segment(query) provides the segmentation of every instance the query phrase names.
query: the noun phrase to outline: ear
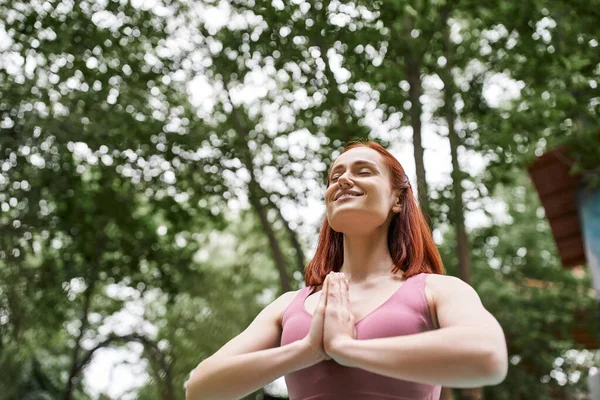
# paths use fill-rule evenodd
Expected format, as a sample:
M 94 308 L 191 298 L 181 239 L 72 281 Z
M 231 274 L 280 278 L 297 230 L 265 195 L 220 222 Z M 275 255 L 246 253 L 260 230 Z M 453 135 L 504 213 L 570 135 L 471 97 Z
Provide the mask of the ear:
M 397 193 L 395 194 L 394 203 L 392 207 L 392 211 L 395 213 L 400 213 L 402 208 L 402 203 Z

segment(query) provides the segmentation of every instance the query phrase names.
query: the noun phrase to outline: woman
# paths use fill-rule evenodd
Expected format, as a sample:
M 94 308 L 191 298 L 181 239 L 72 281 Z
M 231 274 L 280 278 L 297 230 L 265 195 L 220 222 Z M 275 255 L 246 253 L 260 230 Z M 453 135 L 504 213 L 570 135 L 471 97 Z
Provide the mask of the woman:
M 373 142 L 348 145 L 330 168 L 325 196 L 326 216 L 321 229 L 315 256 L 305 269 L 306 288 L 285 293 L 262 310 L 249 327 L 197 366 L 187 384 L 187 399 L 231 399 L 243 397 L 285 374 L 290 400 L 377 399 L 439 399 L 441 386 L 465 388 L 499 384 L 505 377 L 507 370 L 507 351 L 503 332 L 497 321 L 482 305 L 476 291 L 459 279 L 444 275 L 440 257 L 404 170 L 396 159 L 381 146 Z

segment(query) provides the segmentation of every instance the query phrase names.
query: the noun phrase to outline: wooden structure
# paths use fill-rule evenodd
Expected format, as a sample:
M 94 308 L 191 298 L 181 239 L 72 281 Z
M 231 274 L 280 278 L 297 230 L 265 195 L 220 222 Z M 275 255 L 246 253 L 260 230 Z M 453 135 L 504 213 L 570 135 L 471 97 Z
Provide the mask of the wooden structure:
M 559 256 L 564 267 L 571 269 L 584 266 L 588 262 L 586 252 L 584 230 L 582 226 L 580 194 L 581 184 L 581 175 L 571 175 L 570 171 L 573 161 L 569 156 L 567 147 L 563 146 L 547 152 L 535 160 L 528 168 L 529 174 L 538 193 L 559 252 Z M 582 327 L 576 327 L 572 333 L 575 341 L 589 349 L 596 349 L 600 348 L 597 338 L 590 332 Z M 585 316 L 579 313 L 575 315 L 577 321 L 583 322 Z
M 586 264 L 586 259 L 577 198 L 577 191 L 580 185 L 580 175 L 570 175 L 569 171 L 573 162 L 568 156 L 567 147 L 559 147 L 540 156 L 529 168 L 529 173 L 537 190 L 556 243 L 561 261 L 564 267 L 572 268 Z

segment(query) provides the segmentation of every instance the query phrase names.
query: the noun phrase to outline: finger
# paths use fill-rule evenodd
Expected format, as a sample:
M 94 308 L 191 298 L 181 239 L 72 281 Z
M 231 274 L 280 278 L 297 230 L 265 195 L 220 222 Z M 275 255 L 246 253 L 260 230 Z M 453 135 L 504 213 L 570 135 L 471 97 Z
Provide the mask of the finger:
M 335 273 L 330 283 L 329 292 L 329 301 L 331 301 L 333 306 L 334 305 L 337 307 L 341 307 L 341 300 L 339 288 L 339 273 Z
M 353 337 L 356 337 L 355 319 L 354 315 L 352 311 L 351 303 L 349 294 L 349 290 L 347 285 L 343 285 L 343 305 L 344 309 L 348 316 L 349 322 L 353 327 Z
M 339 280 L 338 281 L 338 290 L 340 301 L 340 303 L 344 310 L 348 310 L 347 298 L 346 287 L 342 277 L 340 276 Z
M 345 298 L 343 289 L 343 283 L 342 279 L 343 279 L 340 275 L 338 278 L 337 287 L 336 287 L 339 299 L 340 299 L 340 303 L 341 307 L 345 308 Z
M 354 315 L 352 311 L 351 301 L 349 293 L 349 289 L 347 286 L 344 291 L 346 293 L 345 294 L 344 298 L 346 299 L 345 302 L 345 306 L 348 312 L 351 317 L 352 322 L 354 322 Z
M 335 278 L 332 272 L 326 279 L 323 290 L 323 295 L 325 299 L 325 308 L 324 315 L 334 312 L 335 306 L 336 308 L 337 301 L 333 292 L 334 290 L 334 282 Z
M 340 284 L 342 295 L 344 308 L 345 307 L 349 312 L 351 308 L 350 306 L 349 287 L 348 280 L 344 277 L 342 281 Z
M 322 287 L 318 306 L 320 311 L 322 311 L 325 309 L 327 301 L 327 289 L 328 281 L 327 277 L 326 277 L 322 285 Z
M 329 281 L 327 289 L 327 308 L 331 307 L 333 309 L 340 307 L 340 296 L 338 288 L 337 278 L 332 277 Z
M 336 303 L 338 295 L 337 290 L 337 273 L 332 273 L 329 278 L 328 287 L 327 291 L 328 301 L 332 301 Z
M 348 299 L 350 298 L 349 295 L 349 283 L 348 279 L 344 279 L 345 293 Z
M 329 283 L 331 280 L 331 274 L 327 274 L 325 278 L 322 285 L 322 293 L 325 294 L 327 293 L 329 285 Z
M 327 299 L 329 291 L 331 279 L 331 275 L 328 275 L 326 278 L 322 288 L 323 292 L 323 297 L 325 298 L 325 302 L 327 302 Z
M 343 272 L 340 276 L 340 286 L 343 286 L 343 289 L 346 290 L 349 288 L 349 283 L 347 278 Z
M 347 279 L 344 278 L 340 284 L 343 295 L 343 297 L 347 300 L 349 297 L 349 285 Z

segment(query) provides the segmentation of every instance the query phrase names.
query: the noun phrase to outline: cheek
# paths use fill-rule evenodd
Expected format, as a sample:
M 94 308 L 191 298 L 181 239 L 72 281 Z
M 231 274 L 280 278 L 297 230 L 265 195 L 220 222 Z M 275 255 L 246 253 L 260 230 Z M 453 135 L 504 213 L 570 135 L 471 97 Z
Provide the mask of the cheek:
M 372 194 L 365 199 L 368 205 L 374 208 L 381 209 L 382 212 L 387 212 L 392 208 L 393 204 L 389 197 L 385 193 L 379 192 L 372 192 Z
M 332 187 L 331 186 L 327 188 L 324 194 L 324 199 L 327 203 L 328 202 L 333 194 L 334 191 Z

